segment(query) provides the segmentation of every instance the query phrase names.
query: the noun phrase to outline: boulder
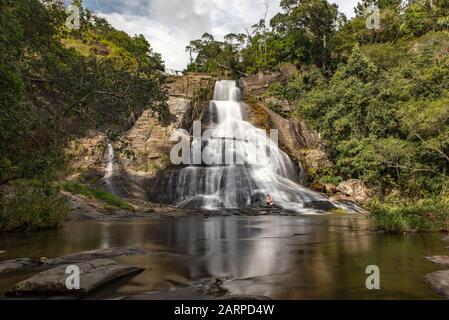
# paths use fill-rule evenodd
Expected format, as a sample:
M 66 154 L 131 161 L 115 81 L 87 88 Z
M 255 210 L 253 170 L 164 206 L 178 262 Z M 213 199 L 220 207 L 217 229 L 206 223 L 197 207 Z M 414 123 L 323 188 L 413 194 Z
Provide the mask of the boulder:
M 325 184 L 325 190 L 326 194 L 332 195 L 336 193 L 337 193 L 337 188 L 334 184 L 328 183 L 329 184 Z
M 8 260 L 0 262 L 0 274 L 4 274 L 20 269 L 28 267 L 36 266 L 38 264 L 37 263 L 28 258 L 17 258 L 19 259 Z
M 251 195 L 250 199 L 251 205 L 262 203 L 265 205 L 265 200 L 267 195 L 264 194 L 259 192 L 260 193 L 256 193 L 252 195 Z
M 439 294 L 446 297 L 447 298 L 449 298 L 449 270 L 442 270 L 444 271 L 439 271 L 428 274 L 425 278 L 425 281 Z
M 449 256 L 434 256 L 432 257 L 426 257 L 427 260 L 436 264 L 447 266 L 449 266 Z
M 116 247 L 111 248 L 103 249 L 81 252 L 72 254 L 47 260 L 46 264 L 52 265 L 63 264 L 78 263 L 101 259 L 111 258 L 121 256 L 138 256 L 147 255 L 151 253 L 149 250 L 140 248 L 132 248 Z
M 337 191 L 341 193 L 345 196 L 358 203 L 362 204 L 366 203 L 369 199 L 371 195 L 371 190 L 366 187 L 364 183 L 361 180 L 353 179 L 351 180 L 345 181 L 339 184 Z
M 331 203 L 333 202 L 327 201 L 309 201 L 304 204 L 304 208 L 309 208 L 318 210 L 323 211 L 330 211 L 336 208 L 334 204 Z
M 108 259 L 101 259 L 77 264 L 80 271 L 80 288 L 75 290 L 71 290 L 66 287 L 66 279 L 70 275 L 66 273 L 66 265 L 61 266 L 41 272 L 36 275 L 13 286 L 6 294 L 10 296 L 29 296 L 33 297 L 52 296 L 84 296 L 90 293 L 94 290 L 102 286 L 127 276 L 135 275 L 145 270 L 137 267 L 118 265 L 115 261 Z

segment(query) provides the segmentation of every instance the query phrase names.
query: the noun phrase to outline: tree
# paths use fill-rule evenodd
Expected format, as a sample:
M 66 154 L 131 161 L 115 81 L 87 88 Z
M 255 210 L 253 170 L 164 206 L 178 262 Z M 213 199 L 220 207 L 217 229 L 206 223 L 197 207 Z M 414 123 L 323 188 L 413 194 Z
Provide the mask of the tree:
M 226 35 L 224 41 L 216 41 L 212 35 L 205 33 L 201 39 L 191 41 L 189 46 L 186 47 L 186 51 L 189 52 L 192 61 L 187 68 L 188 71 L 205 72 L 216 74 L 229 74 L 235 77 L 245 74 L 240 69 L 240 49 L 245 41 L 245 36 L 241 34 L 232 34 Z M 197 56 L 193 59 L 194 54 Z
M 284 12 L 277 15 L 272 19 L 271 24 L 275 31 L 287 36 L 291 35 L 295 40 L 295 44 L 299 46 L 302 50 L 309 52 L 308 57 L 309 61 L 301 61 L 304 63 L 308 63 L 312 62 L 320 66 L 325 70 L 329 68 L 330 62 L 330 49 L 328 45 L 329 41 L 333 36 L 337 29 L 337 25 L 339 18 L 338 7 L 334 4 L 330 4 L 325 0 L 283 0 L 280 5 Z

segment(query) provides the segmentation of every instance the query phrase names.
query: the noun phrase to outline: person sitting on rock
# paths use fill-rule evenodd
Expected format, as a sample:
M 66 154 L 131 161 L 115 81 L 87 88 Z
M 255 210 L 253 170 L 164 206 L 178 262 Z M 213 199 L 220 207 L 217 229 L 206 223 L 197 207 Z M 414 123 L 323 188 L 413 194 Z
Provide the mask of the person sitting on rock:
M 272 207 L 273 205 L 273 200 L 270 194 L 268 194 L 265 200 L 266 204 L 268 207 Z

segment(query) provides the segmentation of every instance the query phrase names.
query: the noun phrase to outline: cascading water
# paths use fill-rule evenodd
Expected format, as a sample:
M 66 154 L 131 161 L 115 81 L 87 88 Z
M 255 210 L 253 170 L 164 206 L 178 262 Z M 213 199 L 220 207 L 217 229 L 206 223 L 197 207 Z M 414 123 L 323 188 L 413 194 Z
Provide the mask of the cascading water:
M 114 174 L 114 162 L 115 156 L 113 147 L 111 143 L 108 143 L 107 148 L 108 151 L 107 160 L 106 172 L 104 177 L 104 181 L 105 181 L 108 188 L 111 193 L 114 193 L 114 190 L 112 182 L 112 178 Z
M 244 208 L 258 202 L 264 201 L 265 197 L 270 193 L 275 204 L 289 210 L 306 213 L 317 210 L 303 208 L 304 204 L 313 201 L 330 201 L 326 198 L 296 183 L 298 177 L 296 168 L 291 160 L 264 131 L 255 127 L 248 122 L 244 120 L 242 110 L 244 105 L 241 101 L 241 92 L 234 81 L 218 81 L 215 86 L 214 99 L 210 104 L 211 126 L 213 127 L 207 135 L 203 134 L 202 141 L 193 141 L 192 145 L 201 144 L 203 157 L 210 159 L 209 164 L 191 165 L 183 169 L 169 180 L 168 189 L 173 190 L 175 203 L 180 207 L 212 209 L 227 208 Z

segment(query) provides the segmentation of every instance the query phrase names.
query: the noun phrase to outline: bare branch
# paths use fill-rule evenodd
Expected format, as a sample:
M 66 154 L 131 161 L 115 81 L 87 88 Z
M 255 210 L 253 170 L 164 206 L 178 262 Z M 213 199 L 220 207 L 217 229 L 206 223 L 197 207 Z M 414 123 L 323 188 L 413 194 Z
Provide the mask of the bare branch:
M 125 97 L 121 96 L 111 92 L 98 91 L 95 91 L 91 92 L 78 101 L 74 103 L 65 111 L 64 116 L 67 116 L 76 106 L 81 104 L 87 100 L 89 98 L 94 95 L 106 95 L 111 96 L 118 99 L 125 99 Z

